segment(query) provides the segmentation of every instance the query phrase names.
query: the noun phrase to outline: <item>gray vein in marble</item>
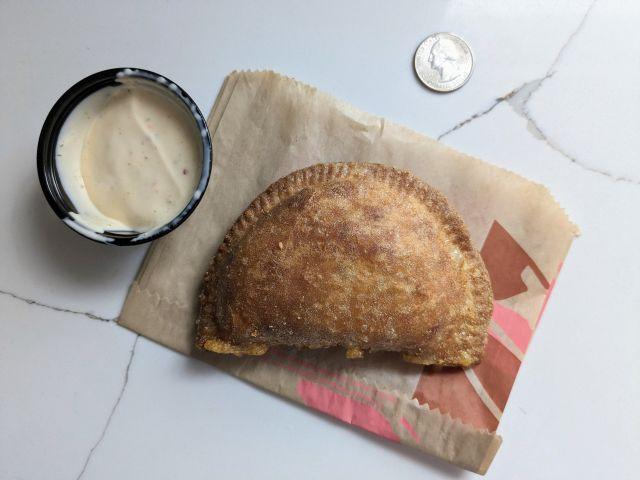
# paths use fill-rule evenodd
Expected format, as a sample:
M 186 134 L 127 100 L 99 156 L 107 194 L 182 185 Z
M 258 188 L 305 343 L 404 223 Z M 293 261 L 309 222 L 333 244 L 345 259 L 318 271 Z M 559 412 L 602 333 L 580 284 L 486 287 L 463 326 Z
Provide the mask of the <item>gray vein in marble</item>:
M 579 167 L 587 171 L 604 176 L 616 182 L 623 182 L 640 185 L 640 180 L 624 176 L 618 176 L 606 170 L 596 168 L 586 164 L 565 150 L 542 129 L 532 116 L 528 108 L 528 104 L 533 95 L 538 91 L 544 82 L 552 77 L 557 72 L 556 68 L 570 44 L 584 27 L 588 17 L 598 0 L 594 0 L 587 9 L 581 21 L 578 26 L 560 49 L 556 57 L 549 68 L 546 75 L 540 79 L 525 83 L 518 91 L 516 95 L 511 95 L 507 100 L 513 110 L 527 120 L 527 130 L 535 137 L 544 142 L 552 149 Z
M 595 4 L 597 0 L 594 0 L 587 9 L 578 26 L 569 36 L 558 52 L 547 71 L 546 75 L 541 78 L 526 82 L 521 86 L 502 96 L 494 100 L 491 106 L 484 110 L 474 114 L 450 128 L 436 138 L 440 140 L 451 133 L 459 129 L 473 121 L 489 113 L 502 102 L 510 100 L 520 94 L 518 103 L 510 102 L 512 106 L 517 105 L 516 112 L 528 119 L 529 115 L 526 107 L 528 102 L 532 96 L 548 78 L 552 77 L 555 72 L 556 65 L 558 64 L 569 45 L 582 29 L 588 16 Z M 540 134 L 542 133 L 537 129 Z
M 528 103 L 532 97 L 540 88 L 544 82 L 553 77 L 557 70 L 556 68 L 568 47 L 580 32 L 584 26 L 589 15 L 598 0 L 594 0 L 587 9 L 576 29 L 572 32 L 559 50 L 558 53 L 543 77 L 527 82 L 521 86 L 498 98 L 486 109 L 471 116 L 455 125 L 441 134 L 436 138 L 439 140 L 465 126 L 471 122 L 488 114 L 501 104 L 506 101 L 515 112 L 527 121 L 527 130 L 536 138 L 544 142 L 552 149 L 579 167 L 587 171 L 604 176 L 616 182 L 623 182 L 640 185 L 640 180 L 622 176 L 617 176 L 606 170 L 595 168 L 584 163 L 563 149 L 546 133 L 542 129 L 532 116 L 528 108 Z
M 77 315 L 81 315 L 89 318 L 95 320 L 106 322 L 110 322 L 116 320 L 99 316 L 89 312 L 78 311 L 50 305 L 43 303 L 33 299 L 21 296 L 15 293 L 10 291 L 0 290 L 0 294 L 3 295 L 8 296 L 26 303 L 29 305 L 34 305 L 59 312 L 69 313 Z
M 555 70 L 556 65 L 558 64 L 564 54 L 565 51 L 575 38 L 580 32 L 584 26 L 593 8 L 598 0 L 593 0 L 591 4 L 590 4 L 577 27 L 571 34 L 560 49 L 556 57 L 547 71 L 547 75 Z
M 497 98 L 488 108 L 484 110 L 474 114 L 466 119 L 460 122 L 444 132 L 437 137 L 438 141 L 468 124 L 476 119 L 488 114 L 496 107 L 503 102 L 510 99 L 513 96 L 517 94 L 521 87 L 517 88 L 519 89 L 515 89 L 505 95 Z
M 628 177 L 615 175 L 609 171 L 596 168 L 584 163 L 577 158 L 566 151 L 544 132 L 528 111 L 527 103 L 531 97 L 544 81 L 552 76 L 554 72 L 551 72 L 541 79 L 532 81 L 525 84 L 506 100 L 513 110 L 527 121 L 527 129 L 531 135 L 542 141 L 549 147 L 580 168 L 587 171 L 601 175 L 615 182 L 623 182 L 636 185 L 640 185 L 640 180 L 635 179 Z
M 126 366 L 122 385 L 117 398 L 109 414 L 103 429 L 99 437 L 96 442 L 90 450 L 79 474 L 76 478 L 76 480 L 80 480 L 84 474 L 88 466 L 95 451 L 101 443 L 105 436 L 114 415 L 122 399 L 128 383 L 130 370 L 134 357 L 136 348 L 140 335 L 138 334 L 135 338 L 130 351 L 128 362 Z
M 527 108 L 527 104 L 535 92 L 540 89 L 543 83 L 550 78 L 557 72 L 556 67 L 564 55 L 564 53 L 572 42 L 583 28 L 589 15 L 597 1 L 598 0 L 593 0 L 593 2 L 589 5 L 577 27 L 569 36 L 558 52 L 558 53 L 547 70 L 546 74 L 542 78 L 527 82 L 517 90 L 521 93 L 521 101 L 517 102 L 521 108 L 516 110 L 516 112 L 528 118 L 529 114 Z M 515 102 L 510 104 L 514 106 Z

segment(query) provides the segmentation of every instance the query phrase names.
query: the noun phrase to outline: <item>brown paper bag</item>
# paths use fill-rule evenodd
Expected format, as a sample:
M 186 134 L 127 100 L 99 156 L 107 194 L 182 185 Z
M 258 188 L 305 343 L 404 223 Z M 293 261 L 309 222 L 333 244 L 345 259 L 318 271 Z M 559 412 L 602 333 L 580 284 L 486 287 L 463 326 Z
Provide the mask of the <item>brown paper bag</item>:
M 186 355 L 194 355 L 250 382 L 391 440 L 407 444 L 475 472 L 485 473 L 502 441 L 495 432 L 520 365 L 560 267 L 577 230 L 546 189 L 519 176 L 456 151 L 420 134 L 360 111 L 306 85 L 271 72 L 233 72 L 226 80 L 208 119 L 213 139 L 214 164 L 211 180 L 201 205 L 181 228 L 153 244 L 131 288 L 118 323 Z M 436 370 L 404 362 L 395 354 L 374 354 L 363 360 L 345 360 L 343 351 L 298 351 L 286 348 L 272 349 L 265 357 L 230 357 L 193 351 L 194 322 L 198 311 L 197 298 L 205 270 L 225 233 L 245 207 L 272 182 L 294 170 L 320 162 L 355 162 L 387 163 L 408 170 L 444 193 L 461 214 L 489 270 L 495 295 L 495 306 L 485 360 L 474 368 Z

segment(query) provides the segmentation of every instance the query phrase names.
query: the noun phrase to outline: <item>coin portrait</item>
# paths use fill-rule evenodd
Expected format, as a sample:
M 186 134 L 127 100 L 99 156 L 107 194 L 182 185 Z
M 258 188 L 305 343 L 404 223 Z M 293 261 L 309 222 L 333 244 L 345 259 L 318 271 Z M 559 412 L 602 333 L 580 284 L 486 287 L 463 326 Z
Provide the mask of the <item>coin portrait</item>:
M 414 66 L 419 79 L 430 89 L 441 92 L 448 92 L 460 88 L 470 77 L 473 65 L 473 59 L 471 51 L 466 42 L 459 37 L 449 33 L 436 33 L 426 38 L 417 49 L 414 60 Z

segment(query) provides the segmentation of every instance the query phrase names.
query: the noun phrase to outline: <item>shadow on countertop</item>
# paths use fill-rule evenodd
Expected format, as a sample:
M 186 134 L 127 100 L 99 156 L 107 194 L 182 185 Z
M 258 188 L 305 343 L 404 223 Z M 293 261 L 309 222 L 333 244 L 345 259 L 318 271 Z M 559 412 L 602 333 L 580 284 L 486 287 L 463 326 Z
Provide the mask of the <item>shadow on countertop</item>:
M 472 474 L 443 460 L 402 444 L 393 442 L 354 426 L 349 425 L 324 413 L 308 408 L 285 397 L 276 394 L 240 378 L 233 377 L 249 386 L 275 399 L 288 403 L 290 407 L 303 411 L 307 414 L 316 417 L 317 421 L 328 423 L 342 429 L 346 429 L 353 435 L 367 442 L 373 443 L 382 450 L 389 452 L 389 461 L 393 461 L 396 455 L 404 460 L 424 466 L 426 471 L 434 473 L 439 478 L 457 479 Z M 186 376 L 205 378 L 214 375 L 211 370 L 216 372 L 215 376 L 220 374 L 233 375 L 195 358 L 184 357 L 184 370 Z M 354 462 L 362 461 L 354 457 Z
M 36 290 L 65 302 L 69 300 L 69 295 L 74 295 L 73 303 L 83 303 L 83 296 L 88 296 L 86 303 L 92 306 L 101 295 L 111 297 L 116 293 L 124 298 L 121 292 L 125 292 L 138 269 L 148 245 L 129 247 L 117 247 L 97 243 L 81 236 L 65 225 L 55 214 L 49 206 L 35 178 L 26 185 L 23 198 L 16 198 L 12 211 L 12 220 L 13 251 L 7 252 L 14 259 L 7 259 L 7 269 L 18 270 L 14 275 L 15 289 L 27 287 L 25 294 L 34 295 L 27 290 Z M 10 276 L 4 280 L 9 282 L 7 289 L 12 288 Z

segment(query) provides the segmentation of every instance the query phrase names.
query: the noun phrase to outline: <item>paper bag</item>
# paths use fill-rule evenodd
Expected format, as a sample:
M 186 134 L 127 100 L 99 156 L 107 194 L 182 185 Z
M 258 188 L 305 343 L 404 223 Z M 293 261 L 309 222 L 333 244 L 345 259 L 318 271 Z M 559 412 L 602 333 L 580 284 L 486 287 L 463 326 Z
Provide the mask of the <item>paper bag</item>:
M 213 139 L 213 167 L 211 180 L 200 206 L 182 227 L 153 244 L 128 295 L 118 323 L 186 355 L 193 355 L 252 383 L 395 442 L 406 444 L 475 472 L 485 473 L 502 441 L 495 432 L 520 365 L 561 266 L 577 230 L 546 189 L 515 174 L 460 153 L 416 132 L 363 112 L 309 86 L 271 72 L 233 72 L 226 80 L 208 119 Z M 293 171 L 320 162 L 369 162 L 389 164 L 410 171 L 445 194 L 466 222 L 475 246 L 480 250 L 490 275 L 496 301 L 486 354 L 481 364 L 472 368 L 435 369 L 403 362 L 397 354 L 374 354 L 362 360 L 346 360 L 342 350 L 317 350 L 271 349 L 265 356 L 237 358 L 193 351 L 194 325 L 203 274 L 226 232 L 251 201 L 277 179 Z

